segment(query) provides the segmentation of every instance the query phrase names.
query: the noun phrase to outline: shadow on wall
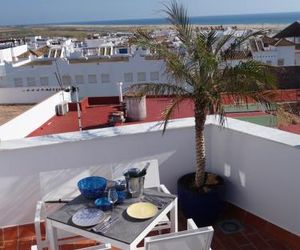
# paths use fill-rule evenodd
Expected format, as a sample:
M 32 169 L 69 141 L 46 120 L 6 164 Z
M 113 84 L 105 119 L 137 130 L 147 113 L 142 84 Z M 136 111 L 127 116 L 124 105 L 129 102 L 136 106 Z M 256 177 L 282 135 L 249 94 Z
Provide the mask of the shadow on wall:
M 0 178 L 1 187 L 0 192 L 0 215 L 0 227 L 4 226 L 8 226 L 18 224 L 19 221 L 26 223 L 32 222 L 34 217 L 33 211 L 35 210 L 36 204 L 35 200 L 38 200 L 39 194 L 39 182 L 38 175 L 33 176 L 6 176 Z

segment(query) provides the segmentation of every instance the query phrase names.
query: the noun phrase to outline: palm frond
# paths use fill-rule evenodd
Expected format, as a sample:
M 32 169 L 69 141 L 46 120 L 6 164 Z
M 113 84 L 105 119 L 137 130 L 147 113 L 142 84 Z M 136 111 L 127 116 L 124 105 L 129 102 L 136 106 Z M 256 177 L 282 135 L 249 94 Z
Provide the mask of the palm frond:
M 174 81 L 174 80 L 178 83 L 186 82 L 187 84 L 192 85 L 193 80 L 192 72 L 189 64 L 190 60 L 185 59 L 184 57 L 179 55 L 173 51 L 164 44 L 159 42 L 151 37 L 145 30 L 139 29 L 137 32 L 133 41 L 136 45 L 147 48 L 154 52 L 159 58 L 163 58 L 166 64 L 166 70 L 167 75 L 174 77 L 169 81 Z
M 190 92 L 188 91 L 183 87 L 170 83 L 159 83 L 161 84 L 153 83 L 143 83 L 145 84 L 137 83 L 139 84 L 134 84 L 125 90 L 125 93 L 133 93 L 137 95 L 149 95 L 160 96 L 165 95 L 170 96 L 174 95 L 179 96 L 190 96 Z
M 171 101 L 170 105 L 167 106 L 163 112 L 162 115 L 164 119 L 163 126 L 163 134 L 165 133 L 168 123 L 171 117 L 174 112 L 175 108 L 178 108 L 181 101 L 182 102 L 186 97 L 184 96 L 177 96 Z
M 273 91 L 276 87 L 276 80 L 272 75 L 268 73 L 270 67 L 255 61 L 250 60 L 250 61 L 240 63 L 234 67 L 229 67 L 224 69 L 222 73 L 222 78 L 218 86 L 218 91 L 224 93 L 232 99 L 236 105 L 247 105 L 251 102 L 255 102 L 263 104 L 267 109 L 272 109 L 272 103 L 274 103 L 274 91 Z
M 259 31 L 250 32 L 235 39 L 235 40 L 231 45 L 226 51 L 226 54 L 229 54 L 236 50 L 240 50 L 241 45 L 242 45 L 252 37 L 256 37 L 260 35 L 262 35 L 266 32 L 263 30 L 257 30 Z
M 214 50 L 214 55 L 217 56 L 221 51 L 221 50 L 225 49 L 224 46 L 234 38 L 234 34 L 233 32 L 227 35 L 225 35 L 218 41 Z
M 188 15 L 187 10 L 183 5 L 184 4 L 180 4 L 176 1 L 174 0 L 168 5 L 169 4 L 164 4 L 165 10 L 163 11 L 167 14 L 167 18 L 169 22 L 173 25 L 178 33 L 178 36 L 180 40 L 181 40 L 183 44 L 188 46 L 191 42 L 192 38 L 192 29 Z

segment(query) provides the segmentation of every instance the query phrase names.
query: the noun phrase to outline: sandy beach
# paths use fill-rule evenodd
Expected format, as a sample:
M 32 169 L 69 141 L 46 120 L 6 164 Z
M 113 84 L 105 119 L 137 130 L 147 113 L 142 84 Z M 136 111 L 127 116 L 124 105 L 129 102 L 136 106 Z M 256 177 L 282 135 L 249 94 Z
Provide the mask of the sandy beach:
M 31 26 L 0 26 L 0 39 L 9 39 L 12 37 L 21 37 L 37 35 L 48 37 L 62 36 L 67 37 L 74 37 L 80 39 L 84 39 L 88 34 L 108 32 L 124 32 L 128 31 L 131 32 L 135 32 L 139 28 L 144 28 L 150 30 L 165 30 L 170 28 L 170 25 L 33 25 Z M 230 25 L 222 25 L 223 28 L 233 27 L 237 30 L 264 30 L 272 32 L 278 32 L 290 24 L 232 24 Z M 192 26 L 197 27 L 200 29 L 208 29 L 212 27 L 218 29 L 221 25 L 194 25 Z

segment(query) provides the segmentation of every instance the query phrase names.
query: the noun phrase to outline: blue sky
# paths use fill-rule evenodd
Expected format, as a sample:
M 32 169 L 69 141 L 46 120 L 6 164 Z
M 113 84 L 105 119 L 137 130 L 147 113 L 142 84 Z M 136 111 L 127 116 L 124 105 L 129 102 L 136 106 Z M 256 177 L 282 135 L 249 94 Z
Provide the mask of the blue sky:
M 47 23 L 52 22 L 67 22 L 105 20 L 126 19 L 164 17 L 161 11 L 164 0 L 9 0 L 7 1 L 1 1 L 1 6 L 0 25 L 19 24 Z M 293 12 L 300 11 L 300 0 L 179 0 L 188 7 L 190 16 L 220 15 L 233 14 L 258 13 L 283 12 Z

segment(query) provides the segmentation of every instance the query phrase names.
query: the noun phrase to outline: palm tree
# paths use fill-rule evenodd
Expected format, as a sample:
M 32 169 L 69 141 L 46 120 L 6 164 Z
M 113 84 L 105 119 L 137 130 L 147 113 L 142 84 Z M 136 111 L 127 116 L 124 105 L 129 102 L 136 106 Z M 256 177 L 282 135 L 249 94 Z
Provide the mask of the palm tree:
M 205 163 L 204 140 L 204 127 L 207 115 L 213 113 L 219 115 L 221 124 L 224 123 L 225 110 L 222 101 L 222 97 L 224 94 L 237 104 L 248 103 L 250 100 L 265 104 L 268 109 L 271 103 L 270 95 L 271 91 L 274 87 L 274 79 L 267 65 L 264 65 L 253 60 L 248 60 L 235 65 L 231 65 L 228 60 L 234 56 L 244 42 L 252 36 L 258 35 L 260 33 L 252 33 L 236 39 L 233 34 L 226 35 L 218 39 L 216 32 L 212 30 L 204 32 L 198 29 L 194 29 L 190 22 L 187 11 L 183 5 L 173 1 L 165 7 L 165 12 L 181 43 L 181 48 L 177 50 L 170 48 L 167 43 L 159 41 L 145 30 L 138 29 L 132 42 L 139 46 L 149 49 L 158 57 L 164 59 L 167 73 L 170 77 L 169 82 L 159 83 L 134 84 L 128 90 L 140 95 L 148 94 L 157 95 L 173 95 L 171 103 L 164 111 L 164 132 L 175 108 L 186 98 L 192 99 L 194 103 L 195 129 L 196 163 L 195 186 L 199 188 L 205 185 Z

